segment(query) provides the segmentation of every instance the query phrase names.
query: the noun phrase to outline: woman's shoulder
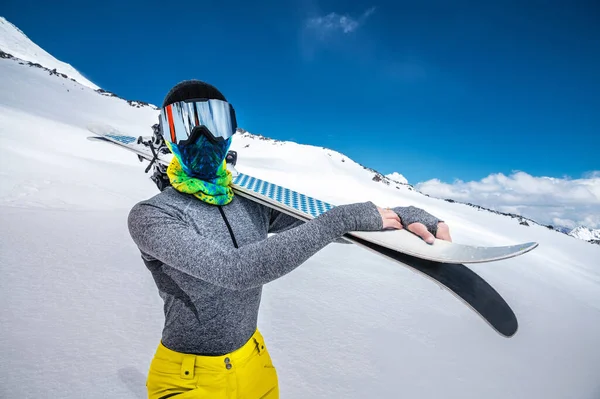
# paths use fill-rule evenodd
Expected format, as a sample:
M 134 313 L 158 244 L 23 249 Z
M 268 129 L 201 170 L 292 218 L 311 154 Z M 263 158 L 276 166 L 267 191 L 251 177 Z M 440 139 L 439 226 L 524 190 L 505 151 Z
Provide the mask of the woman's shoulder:
M 130 213 L 136 213 L 141 214 L 162 212 L 170 214 L 179 209 L 185 209 L 191 199 L 189 195 L 180 193 L 171 187 L 167 187 L 166 189 L 151 197 L 140 201 L 133 206 Z

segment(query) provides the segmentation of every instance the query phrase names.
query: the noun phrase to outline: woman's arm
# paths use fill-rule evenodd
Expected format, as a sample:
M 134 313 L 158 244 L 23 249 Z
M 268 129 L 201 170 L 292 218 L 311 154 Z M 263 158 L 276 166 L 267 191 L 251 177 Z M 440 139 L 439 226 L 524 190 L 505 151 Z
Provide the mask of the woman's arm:
M 129 215 L 128 224 L 131 236 L 141 251 L 182 272 L 222 287 L 237 290 L 244 290 L 266 284 L 290 272 L 331 242 L 350 231 L 375 231 L 383 229 L 383 222 L 377 207 L 371 202 L 339 206 L 314 219 L 255 243 L 238 248 L 234 248 L 203 237 L 179 219 L 152 205 L 141 203 L 134 206 Z

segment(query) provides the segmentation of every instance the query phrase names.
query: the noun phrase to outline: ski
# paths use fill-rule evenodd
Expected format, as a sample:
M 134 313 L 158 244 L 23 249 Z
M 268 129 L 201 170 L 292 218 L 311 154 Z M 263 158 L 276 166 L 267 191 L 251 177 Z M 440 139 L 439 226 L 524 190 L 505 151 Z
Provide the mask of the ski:
M 478 247 L 456 244 L 438 240 L 432 245 L 427 244 L 418 237 L 404 230 L 377 232 L 351 232 L 343 237 L 349 241 L 412 270 L 428 278 L 451 293 L 469 307 L 502 336 L 511 337 L 517 332 L 518 324 L 514 312 L 498 292 L 479 276 L 463 264 L 495 261 L 520 255 L 535 248 L 537 243 L 498 247 Z M 237 172 L 234 162 L 228 164 L 228 169 L 232 172 L 234 192 L 243 197 L 290 215 L 300 220 L 307 221 L 334 207 L 334 205 L 254 177 Z M 150 161 L 147 172 L 152 165 L 159 174 L 164 173 L 172 155 L 160 147 L 153 146 L 152 137 L 135 137 L 123 134 L 109 126 L 89 126 L 90 131 L 96 135 L 87 139 L 112 144 L 136 154 L 140 160 Z M 237 154 L 233 153 L 230 158 L 237 158 Z
M 419 237 L 403 229 L 374 232 L 351 232 L 349 235 L 387 248 L 391 250 L 428 260 L 444 263 L 481 263 L 501 260 L 521 255 L 532 250 L 539 245 L 534 242 L 508 246 L 482 247 L 452 243 L 436 239 L 432 245 L 426 243 Z M 334 205 L 258 178 L 238 172 L 228 164 L 233 175 L 233 188 L 235 193 L 301 219 L 310 220 L 331 209 Z M 110 143 L 126 148 L 135 153 L 141 158 L 148 160 L 153 164 L 159 164 L 164 168 L 169 164 L 171 155 L 162 151 L 164 147 L 156 149 L 146 139 L 125 135 L 110 127 L 94 125 L 88 129 Z

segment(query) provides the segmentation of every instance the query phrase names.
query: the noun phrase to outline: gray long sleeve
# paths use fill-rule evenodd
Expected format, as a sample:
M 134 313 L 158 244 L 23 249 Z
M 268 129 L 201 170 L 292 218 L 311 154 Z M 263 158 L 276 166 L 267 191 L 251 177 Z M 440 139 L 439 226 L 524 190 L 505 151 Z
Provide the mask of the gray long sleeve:
M 170 349 L 181 352 L 205 355 L 216 355 L 228 353 L 242 346 L 256 329 L 262 286 L 292 271 L 321 249 L 350 231 L 367 230 L 380 230 L 382 226 L 381 216 L 371 202 L 340 206 L 308 222 L 302 222 L 236 195 L 231 203 L 221 208 L 204 203 L 192 196 L 180 193 L 169 187 L 159 194 L 134 206 L 129 215 L 128 224 L 131 237 L 138 247 L 145 265 L 150 270 L 164 303 L 165 321 L 161 342 Z
M 249 243 L 239 248 L 232 248 L 229 244 L 229 238 L 225 244 L 199 232 L 193 226 L 155 206 L 141 203 L 135 206 L 129 214 L 129 227 L 131 235 L 141 251 L 182 272 L 215 285 L 234 290 L 243 290 L 260 286 L 287 274 L 335 239 L 350 231 L 382 229 L 381 219 L 373 203 L 354 204 L 337 207 L 315 219 L 293 228 L 260 241 Z M 225 213 L 228 218 L 234 218 L 235 214 L 229 216 Z

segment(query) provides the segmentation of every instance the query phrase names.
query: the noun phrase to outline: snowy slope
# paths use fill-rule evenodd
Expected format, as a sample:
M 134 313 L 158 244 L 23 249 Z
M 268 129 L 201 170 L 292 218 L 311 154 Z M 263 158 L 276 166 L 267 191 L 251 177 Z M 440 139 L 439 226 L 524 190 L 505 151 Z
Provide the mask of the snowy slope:
M 569 234 L 570 236 L 581 239 L 586 241 L 595 240 L 600 240 L 600 229 L 591 229 L 586 227 L 580 226 L 570 231 Z
M 492 246 L 537 240 L 541 247 L 521 257 L 488 264 L 469 266 L 502 294 L 519 318 L 519 331 L 511 340 L 499 336 L 459 301 L 420 275 L 354 246 L 330 245 L 290 274 L 265 286 L 259 323 L 278 369 L 283 398 L 589 398 L 599 398 L 600 337 L 600 248 L 538 225 L 524 226 L 518 220 L 467 206 L 426 197 L 406 186 L 392 183 L 335 151 L 287 142 L 277 142 L 246 133 L 235 136 L 232 148 L 238 151 L 238 170 L 338 204 L 372 199 L 381 206 L 416 204 L 443 218 L 451 225 L 455 241 Z M 0 397 L 144 398 L 146 371 L 160 337 L 163 320 L 161 299 L 126 229 L 126 215 L 133 204 L 158 192 L 135 157 L 115 147 L 87 140 L 86 124 L 106 122 L 133 135 L 148 135 L 158 113 L 154 108 L 133 106 L 118 98 L 102 96 L 86 86 L 10 59 L 0 59 L 0 178 L 0 303 Z
M 70 65 L 58 60 L 34 43 L 19 29 L 4 18 L 0 16 L 0 50 L 26 61 L 37 63 L 49 69 L 56 69 L 58 72 L 63 73 L 85 86 L 89 87 L 95 90 L 100 88 L 84 77 Z

